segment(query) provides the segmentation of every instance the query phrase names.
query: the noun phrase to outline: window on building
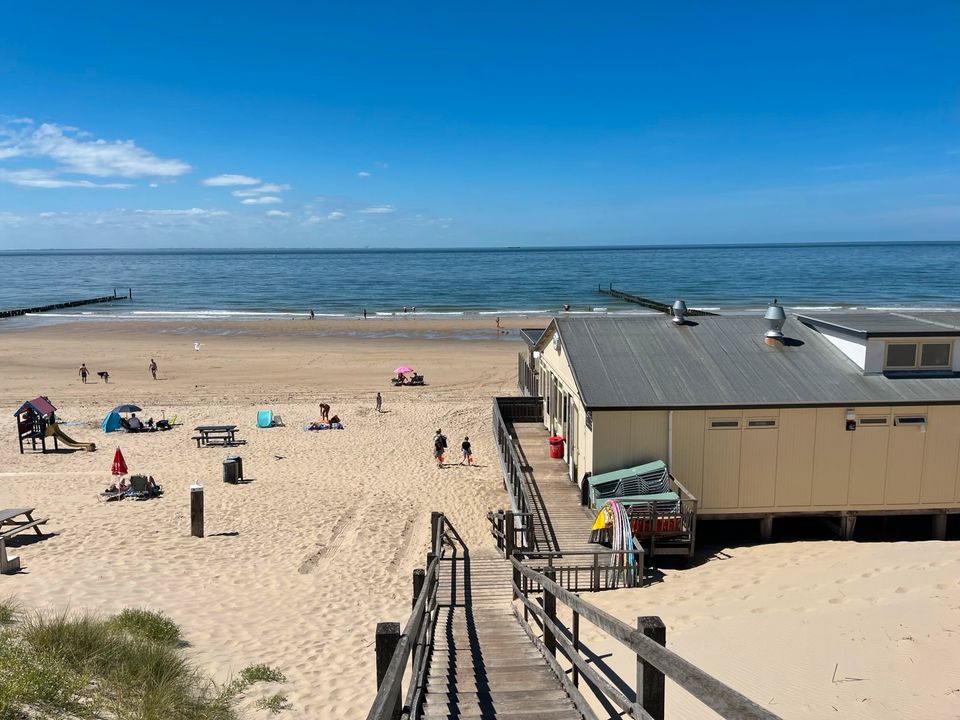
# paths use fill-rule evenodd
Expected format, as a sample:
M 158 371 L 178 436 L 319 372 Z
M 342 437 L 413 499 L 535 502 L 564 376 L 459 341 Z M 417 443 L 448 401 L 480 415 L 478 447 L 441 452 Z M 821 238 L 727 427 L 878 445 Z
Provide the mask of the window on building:
M 906 425 L 925 425 L 927 421 L 926 416 L 920 415 L 913 415 L 909 416 L 896 416 L 893 423 L 897 426 Z
M 710 421 L 710 429 L 732 429 L 739 428 L 741 422 L 737 419 L 719 419 Z
M 750 419 L 747 424 L 748 428 L 774 428 L 778 425 L 776 419 Z
M 884 416 L 875 416 L 871 417 L 861 417 L 858 421 L 859 425 L 864 426 L 880 426 L 887 425 L 889 421 L 889 418 Z
M 945 368 L 950 367 L 951 361 L 951 347 L 950 343 L 923 343 L 921 353 L 920 366 L 924 368 Z
M 893 369 L 913 369 L 916 365 L 917 345 L 914 343 L 891 343 L 887 345 L 886 362 L 886 367 Z
M 886 349 L 886 360 L 885 367 L 889 370 L 946 369 L 951 367 L 951 359 L 952 343 L 945 342 L 902 343 L 888 343 Z

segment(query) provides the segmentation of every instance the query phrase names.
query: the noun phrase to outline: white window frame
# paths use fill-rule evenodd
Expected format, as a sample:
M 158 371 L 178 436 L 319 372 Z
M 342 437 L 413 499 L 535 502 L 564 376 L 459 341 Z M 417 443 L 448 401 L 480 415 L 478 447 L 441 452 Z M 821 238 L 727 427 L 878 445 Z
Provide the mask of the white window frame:
M 746 419 L 746 425 L 747 429 L 776 429 L 778 425 L 777 418 L 769 418 L 750 418 Z
M 927 424 L 927 415 L 900 415 L 894 417 L 894 426 L 922 426 Z
M 889 426 L 890 422 L 889 416 L 879 416 L 875 415 L 873 416 L 864 416 L 858 417 L 857 422 L 858 426 L 873 427 L 885 427 Z
M 740 429 L 741 423 L 740 418 L 711 418 L 709 421 L 709 429 L 714 430 L 729 430 Z

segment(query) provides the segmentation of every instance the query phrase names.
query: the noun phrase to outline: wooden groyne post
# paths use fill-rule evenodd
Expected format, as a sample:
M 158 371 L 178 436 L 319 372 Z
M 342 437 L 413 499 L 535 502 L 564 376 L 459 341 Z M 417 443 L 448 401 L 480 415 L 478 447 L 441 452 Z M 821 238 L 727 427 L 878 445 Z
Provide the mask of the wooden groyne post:
M 128 289 L 128 296 L 118 295 L 115 288 L 112 295 L 78 300 L 33 307 L 5 310 L 0 310 L 0 319 L 46 312 L 54 310 L 73 308 L 86 305 L 118 301 L 119 300 L 128 300 L 132 299 L 132 289 Z
M 599 293 L 637 304 L 652 310 L 669 315 L 672 315 L 672 306 L 661 302 L 624 292 L 613 288 L 611 282 L 606 289 L 598 284 L 598 291 Z M 716 316 L 717 313 L 694 309 L 688 309 L 686 316 Z

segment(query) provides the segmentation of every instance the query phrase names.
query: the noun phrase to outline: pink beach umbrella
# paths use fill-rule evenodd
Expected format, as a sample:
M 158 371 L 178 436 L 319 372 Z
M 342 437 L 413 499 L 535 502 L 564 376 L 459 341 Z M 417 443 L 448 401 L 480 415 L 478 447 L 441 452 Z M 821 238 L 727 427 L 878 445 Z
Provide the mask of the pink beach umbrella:
M 113 460 L 111 473 L 116 476 L 122 476 L 128 474 L 128 468 L 119 446 L 116 450 Z
M 414 372 L 414 370 L 407 366 L 401 366 L 396 368 L 394 372 L 398 375 L 402 373 L 404 374 Z

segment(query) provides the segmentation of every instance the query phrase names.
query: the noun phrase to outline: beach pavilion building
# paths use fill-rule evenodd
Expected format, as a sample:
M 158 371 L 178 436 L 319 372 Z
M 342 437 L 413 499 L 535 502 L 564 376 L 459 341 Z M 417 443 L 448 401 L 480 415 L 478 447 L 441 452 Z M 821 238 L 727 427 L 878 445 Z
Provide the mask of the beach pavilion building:
M 935 536 L 945 537 L 948 513 L 960 513 L 960 313 L 934 312 L 884 313 L 831 312 L 786 317 L 779 305 L 772 305 L 766 317 L 741 315 L 693 317 L 654 315 L 622 317 L 560 316 L 540 334 L 525 330 L 530 365 L 521 375 L 523 394 L 542 396 L 544 434 L 563 436 L 566 471 L 586 501 L 589 477 L 657 460 L 665 461 L 671 473 L 696 499 L 699 518 L 758 518 L 768 536 L 775 517 L 804 514 L 838 517 L 843 535 L 851 538 L 858 514 L 931 514 Z

